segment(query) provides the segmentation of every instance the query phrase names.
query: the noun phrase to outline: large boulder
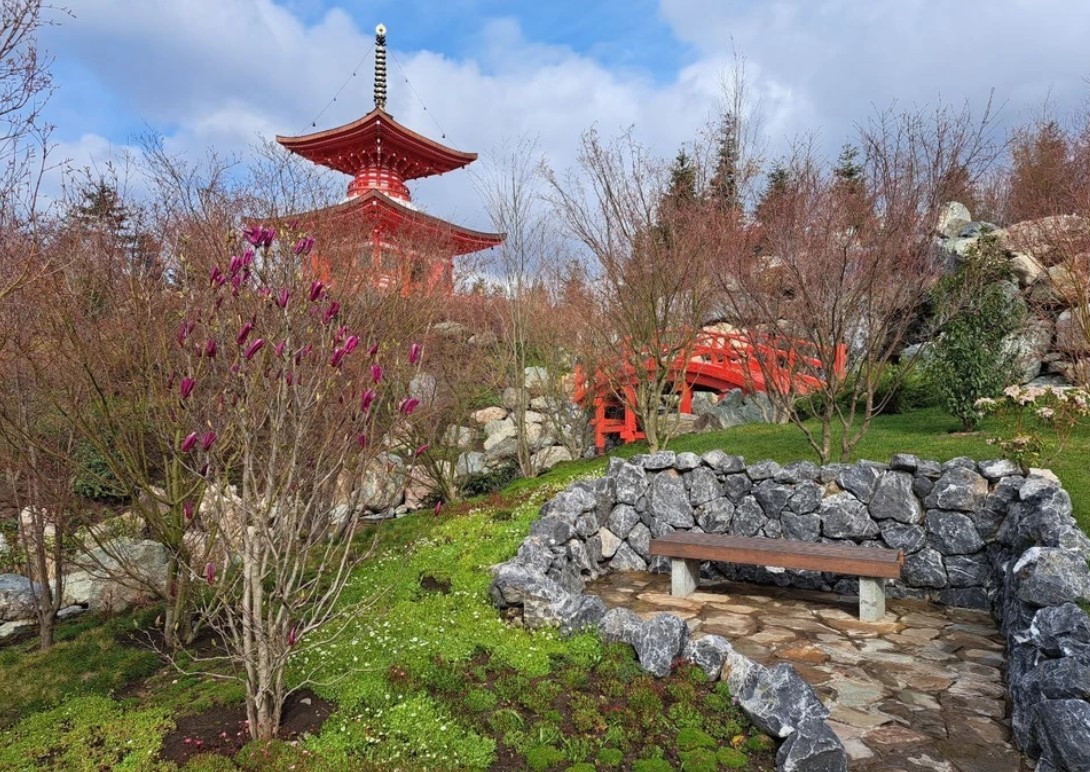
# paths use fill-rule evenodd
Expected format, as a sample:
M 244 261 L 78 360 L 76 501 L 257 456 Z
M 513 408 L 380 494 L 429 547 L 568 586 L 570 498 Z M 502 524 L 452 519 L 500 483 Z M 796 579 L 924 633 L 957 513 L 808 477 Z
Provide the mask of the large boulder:
M 518 561 L 512 560 L 495 567 L 489 593 L 495 605 L 499 608 L 538 606 L 549 605 L 567 600 L 571 595 L 556 582 L 546 576 L 539 568 Z
M 35 586 L 29 579 L 17 574 L 0 574 L 0 621 L 7 621 L 24 619 L 34 617 L 36 612 L 35 593 Z
M 879 528 L 871 518 L 865 505 L 855 497 L 847 493 L 840 493 L 823 500 L 819 508 L 819 513 L 822 523 L 822 532 L 828 538 L 841 540 L 846 539 L 858 540 L 869 539 L 879 535 Z
M 1057 606 L 1070 602 L 1090 601 L 1090 571 L 1085 560 L 1075 553 L 1061 548 L 1041 547 L 1030 547 L 1018 560 L 1012 570 L 1017 586 L 1016 594 L 1019 600 L 1034 607 Z
M 911 474 L 901 471 L 889 471 L 882 474 L 874 488 L 869 505 L 870 515 L 877 520 L 893 520 L 908 524 L 918 523 L 922 516 L 922 510 L 912 490 L 913 479 Z
M 935 483 L 930 493 L 924 500 L 924 506 L 930 509 L 954 510 L 967 512 L 976 509 L 982 505 L 988 493 L 987 480 L 975 471 L 975 463 L 972 469 L 961 466 L 950 466 L 944 470 L 942 475 Z
M 780 662 L 769 669 L 732 652 L 728 657 L 729 671 L 728 682 L 731 692 L 747 715 L 760 730 L 775 737 L 784 738 L 797 731 L 804 722 L 813 721 L 823 722 L 830 714 L 812 689 L 791 666 Z
M 983 548 L 984 544 L 972 520 L 969 516 L 961 512 L 944 510 L 928 510 L 926 518 L 926 527 L 931 545 L 945 555 L 964 555 L 977 552 Z
M 542 471 L 550 469 L 562 462 L 571 461 L 572 457 L 570 452 L 566 447 L 554 445 L 543 449 L 536 453 L 531 458 L 531 462 L 536 470 Z
M 682 653 L 682 658 L 700 667 L 705 673 L 709 680 L 713 681 L 719 678 L 726 659 L 733 650 L 730 643 L 723 637 L 716 635 L 706 635 L 700 639 L 688 641 Z
M 1004 339 L 1002 346 L 1004 353 L 1012 355 L 1018 383 L 1028 383 L 1039 375 L 1042 363 L 1051 348 L 1053 333 L 1053 326 L 1048 320 L 1036 319 L 1029 323 L 1021 330 Z
M 656 476 L 651 484 L 649 496 L 649 509 L 652 517 L 672 526 L 684 528 L 693 527 L 694 521 L 693 509 L 681 478 L 667 473 L 663 473 Z
M 689 628 L 683 620 L 669 613 L 660 613 L 651 618 L 642 628 L 633 644 L 642 668 L 657 677 L 664 677 L 670 674 L 674 662 L 682 653 L 688 640 Z
M 778 772 L 847 772 L 848 767 L 846 751 L 841 741 L 824 720 L 811 719 L 801 723 L 795 732 L 789 735 L 779 749 L 776 757 Z
M 971 214 L 967 207 L 960 202 L 953 201 L 945 203 L 939 213 L 936 225 L 936 232 L 947 239 L 955 239 L 972 220 Z
M 1064 310 L 1056 319 L 1056 341 L 1055 345 L 1058 350 L 1071 354 L 1083 354 L 1090 351 L 1090 305 Z
M 394 508 L 401 503 L 409 477 L 409 473 L 403 460 L 394 454 L 383 454 L 376 457 L 373 462 L 366 467 L 358 479 L 353 481 L 342 475 L 338 483 L 338 504 L 344 503 L 353 504 L 356 508 L 375 512 L 384 512 Z
M 1035 713 L 1034 728 L 1037 742 L 1041 749 L 1041 759 L 1051 764 L 1053 769 L 1074 772 L 1078 770 L 1090 770 L 1090 703 L 1076 699 L 1061 700 L 1045 700 L 1038 704 Z
M 1090 235 L 1090 221 L 1082 217 L 1074 215 L 1055 215 L 1016 223 L 999 232 L 1000 246 L 1010 252 L 1030 255 L 1047 268 L 1060 262 L 1070 253 L 1082 251 L 1081 247 Z
M 163 544 L 148 540 L 118 539 L 93 550 L 74 564 L 82 568 L 67 574 L 64 584 L 64 604 L 85 606 L 89 609 L 113 612 L 121 611 L 165 591 L 168 565 L 171 556 Z

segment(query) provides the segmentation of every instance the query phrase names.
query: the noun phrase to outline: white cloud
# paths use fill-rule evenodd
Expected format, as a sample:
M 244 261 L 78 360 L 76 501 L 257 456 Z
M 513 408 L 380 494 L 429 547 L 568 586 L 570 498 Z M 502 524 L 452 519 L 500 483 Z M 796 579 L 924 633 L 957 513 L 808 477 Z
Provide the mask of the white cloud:
M 754 91 L 759 96 L 774 153 L 796 134 L 817 131 L 833 152 L 855 123 L 895 100 L 904 105 L 984 100 L 993 85 L 1009 119 L 1020 120 L 1050 93 L 1060 109 L 1070 108 L 1086 93 L 1083 31 L 1090 27 L 1090 5 L 1054 0 L 963 0 L 942 5 L 914 0 L 862 2 L 855 0 L 765 0 L 743 3 L 714 0 L 661 0 L 660 13 L 689 52 L 688 63 L 667 80 L 633 68 L 615 71 L 569 48 L 530 41 L 515 19 L 485 21 L 471 58 L 456 59 L 431 51 L 399 50 L 397 28 L 391 29 L 390 110 L 406 126 L 462 149 L 484 153 L 504 139 L 531 133 L 554 168 L 564 168 L 574 160 L 580 133 L 595 123 L 608 136 L 630 126 L 660 154 L 670 156 L 708 121 L 720 91 L 720 77 L 735 48 L 746 57 Z M 372 45 L 372 34 L 339 9 L 317 14 L 311 0 L 285 6 L 262 0 L 82 0 L 76 18 L 48 32 L 47 46 L 87 68 L 111 90 L 110 104 L 121 104 L 166 136 L 171 149 L 199 156 L 211 145 L 222 153 L 243 152 L 260 135 L 304 133 Z M 479 228 L 489 227 L 469 172 L 461 171 L 414 185 L 416 202 L 433 213 Z M 319 129 L 353 120 L 371 108 L 371 65 L 369 59 L 319 121 Z M 91 132 L 66 144 L 77 163 L 104 159 L 116 148 Z M 307 23 L 291 9 L 305 9 Z

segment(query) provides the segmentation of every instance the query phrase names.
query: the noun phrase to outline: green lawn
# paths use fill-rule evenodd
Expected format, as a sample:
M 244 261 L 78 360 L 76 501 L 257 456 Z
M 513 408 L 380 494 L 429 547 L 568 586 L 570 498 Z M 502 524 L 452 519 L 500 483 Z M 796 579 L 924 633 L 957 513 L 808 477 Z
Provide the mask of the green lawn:
M 489 566 L 512 556 L 543 501 L 576 478 L 602 473 L 606 459 L 566 463 L 537 479 L 516 481 L 502 493 L 446 509 L 441 517 L 420 513 L 374 527 L 361 541 L 376 533 L 381 543 L 374 557 L 355 571 L 342 599 L 350 621 L 334 636 L 304 641 L 290 678 L 311 677 L 317 693 L 338 706 L 320 734 L 295 747 L 280 743 L 274 750 L 277 767 L 304 769 L 394 769 L 503 767 L 542 769 L 770 769 L 769 744 L 737 714 L 723 688 L 702 683 L 702 674 L 687 668 L 660 682 L 641 674 L 626 647 L 605 647 L 591 634 L 565 640 L 548 631 L 529 632 L 503 621 L 488 600 Z M 0 681 L 5 684 L 5 706 L 0 712 L 0 769 L 172 769 L 155 761 L 161 739 L 181 716 L 242 699 L 238 687 L 174 673 L 148 651 L 131 645 L 141 629 L 153 625 L 156 610 L 105 621 L 89 618 L 61 625 L 58 646 L 42 655 L 29 644 L 0 649 Z M 985 441 L 997 428 L 986 424 L 977 435 L 953 434 L 957 422 L 934 410 L 879 417 L 855 456 L 882 461 L 901 451 L 940 461 L 963 455 L 986 459 L 997 455 Z M 781 462 L 813 457 L 797 429 L 788 425 L 750 425 L 721 432 L 680 437 L 670 447 L 699 453 L 717 447 L 754 461 L 769 457 Z M 1071 493 L 1081 526 L 1090 526 L 1090 431 L 1075 434 L 1064 452 L 1048 462 Z M 209 770 L 269 767 L 270 750 L 248 748 L 233 759 L 200 755 L 185 768 Z M 634 444 L 616 451 L 626 457 L 647 449 Z

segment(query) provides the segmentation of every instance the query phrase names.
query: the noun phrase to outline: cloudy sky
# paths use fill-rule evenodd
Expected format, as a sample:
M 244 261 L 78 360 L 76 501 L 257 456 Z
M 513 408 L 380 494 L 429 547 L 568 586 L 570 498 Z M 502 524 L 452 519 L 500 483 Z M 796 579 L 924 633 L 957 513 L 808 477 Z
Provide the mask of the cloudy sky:
M 372 42 L 375 23 L 386 23 L 391 51 L 389 111 L 406 126 L 452 145 L 486 155 L 506 138 L 534 135 L 542 152 L 556 169 L 571 164 L 580 132 L 594 124 L 606 135 L 629 128 L 663 156 L 672 156 L 713 114 L 735 52 L 745 58 L 753 93 L 759 98 L 771 156 L 801 133 L 816 134 L 819 145 L 834 153 L 856 124 L 882 107 L 932 105 L 939 101 L 983 105 L 993 89 L 1000 123 L 1008 126 L 1039 115 L 1046 100 L 1061 114 L 1078 108 L 1090 93 L 1085 34 L 1090 27 L 1090 3 L 1064 0 L 479 0 L 69 0 L 73 16 L 44 32 L 42 41 L 56 58 L 54 70 L 59 89 L 48 108 L 60 157 L 98 168 L 149 128 L 162 134 L 175 152 L 198 155 L 211 146 L 223 153 L 244 152 L 261 136 L 304 133 L 354 120 L 371 109 Z M 414 201 L 432 213 L 478 227 L 488 226 L 471 174 L 461 171 L 414 185 Z

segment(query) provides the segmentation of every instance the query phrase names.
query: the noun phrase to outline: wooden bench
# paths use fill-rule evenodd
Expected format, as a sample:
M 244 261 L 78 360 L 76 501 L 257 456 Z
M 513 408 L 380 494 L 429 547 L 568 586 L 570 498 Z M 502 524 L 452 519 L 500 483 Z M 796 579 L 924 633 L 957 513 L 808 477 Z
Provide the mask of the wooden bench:
M 825 544 L 783 539 L 735 536 L 677 531 L 651 541 L 651 554 L 671 558 L 672 595 L 683 596 L 695 591 L 698 582 L 700 563 L 708 561 L 822 571 L 859 577 L 859 618 L 864 621 L 877 621 L 885 616 L 884 580 L 888 578 L 899 578 L 904 561 L 904 551 L 851 545 Z

